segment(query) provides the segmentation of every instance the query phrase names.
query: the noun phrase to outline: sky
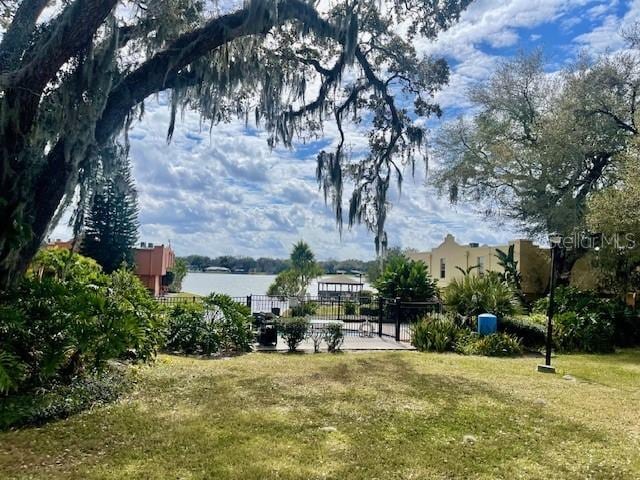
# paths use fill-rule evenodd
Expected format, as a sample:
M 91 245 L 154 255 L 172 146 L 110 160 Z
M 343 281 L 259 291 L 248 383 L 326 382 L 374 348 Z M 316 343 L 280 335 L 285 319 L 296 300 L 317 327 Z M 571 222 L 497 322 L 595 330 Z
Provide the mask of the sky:
M 165 96 L 147 100 L 145 117 L 130 131 L 131 153 L 140 204 L 141 241 L 171 244 L 178 255 L 199 254 L 212 256 L 227 255 L 287 257 L 293 243 L 301 239 L 308 243 L 319 259 L 375 258 L 373 235 L 361 226 L 338 233 L 332 208 L 326 204 L 315 179 L 316 152 L 335 143 L 335 130 L 328 125 L 323 139 L 312 143 L 295 145 L 292 149 L 269 149 L 265 132 L 238 121 L 217 126 L 210 132 L 208 126 L 201 127 L 198 113 L 187 111 L 178 121 L 172 143 L 165 142 L 170 113 Z M 476 0 L 463 14 L 459 23 L 432 42 L 421 40 L 416 42 L 417 51 L 444 56 L 451 66 L 451 83 L 436 96 L 445 113 L 443 122 L 469 112 L 466 94 L 468 87 L 487 78 L 498 63 L 523 52 L 542 48 L 550 73 L 568 66 L 582 51 L 594 55 L 612 53 L 625 47 L 619 31 L 640 18 L 640 1 L 544 0 Z M 394 190 L 386 228 L 391 246 L 424 250 L 437 246 L 449 232 L 461 243 L 502 244 L 522 236 L 516 226 L 486 219 L 475 213 L 473 205 L 450 205 L 446 198 L 439 198 L 429 185 L 423 168 L 418 168 L 414 179 L 407 171 L 401 194 Z M 68 238 L 70 230 L 62 223 L 52 233 L 51 238 Z M 349 141 L 357 148 L 365 146 L 365 136 L 353 131 Z M 430 123 L 432 130 L 438 130 L 440 121 Z M 431 164 L 437 164 L 438 158 L 430 158 Z

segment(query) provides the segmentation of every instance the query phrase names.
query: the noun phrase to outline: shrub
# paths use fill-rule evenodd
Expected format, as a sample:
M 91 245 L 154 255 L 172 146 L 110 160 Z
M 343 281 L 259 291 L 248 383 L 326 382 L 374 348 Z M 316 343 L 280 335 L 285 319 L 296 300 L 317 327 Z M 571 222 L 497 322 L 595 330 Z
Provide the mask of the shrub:
M 347 315 L 356 315 L 357 313 L 356 305 L 355 303 L 351 301 L 347 301 L 344 305 L 344 314 Z
M 219 340 L 215 331 L 204 322 L 204 305 L 201 303 L 188 303 L 179 303 L 170 308 L 168 315 L 168 321 L 166 333 L 165 349 L 174 352 L 180 352 L 188 354 L 201 353 L 206 355 L 216 352 L 219 346 Z
M 518 316 L 506 317 L 500 320 L 498 326 L 499 330 L 505 333 L 511 334 L 521 339 L 524 346 L 535 348 L 544 345 L 546 337 L 546 329 L 544 325 L 539 322 L 539 319 L 532 319 L 528 316 Z
M 328 351 L 332 353 L 339 351 L 344 341 L 344 334 L 342 330 L 342 325 L 339 323 L 329 323 L 326 327 L 324 337 L 326 344 L 327 342 Z
M 421 261 L 415 261 L 402 256 L 393 256 L 388 262 L 383 272 L 375 282 L 375 286 L 378 291 L 379 295 L 389 299 L 399 298 L 403 301 L 407 302 L 414 301 L 427 301 L 432 299 L 438 295 L 438 290 L 436 282 L 428 273 L 427 266 Z
M 453 279 L 445 290 L 444 300 L 446 305 L 460 315 L 467 317 L 474 317 L 483 313 L 492 313 L 500 318 L 519 313 L 521 309 L 519 299 L 511 286 L 494 275 L 489 274 L 484 276 L 466 275 L 460 279 Z
M 102 371 L 109 359 L 121 357 L 148 360 L 154 355 L 160 342 L 163 319 L 159 308 L 136 277 L 124 269 L 105 276 L 94 261 L 64 250 L 52 250 L 39 253 L 29 272 L 16 288 L 2 293 L 0 315 L 0 392 L 27 391 L 37 387 L 45 387 L 54 382 L 65 384 L 86 371 Z
M 294 352 L 303 340 L 305 339 L 310 323 L 306 318 L 300 317 L 289 318 L 281 319 L 279 323 L 279 329 L 284 340 L 288 347 L 290 352 Z
M 234 301 L 231 297 L 221 294 L 212 294 L 199 303 L 178 303 L 170 309 L 166 338 L 165 349 L 190 354 L 212 355 L 221 351 L 232 352 L 245 352 L 250 350 L 252 341 L 251 330 L 251 318 L 249 308 L 244 305 Z
M 39 425 L 52 420 L 63 418 L 93 407 L 113 402 L 130 389 L 131 383 L 126 373 L 115 369 L 109 369 L 101 372 L 96 372 L 73 378 L 70 383 L 66 384 L 55 382 L 45 388 L 41 388 L 34 392 L 14 394 L 3 398 L 0 407 L 0 430 L 29 425 Z
M 520 339 L 512 335 L 505 333 L 498 333 L 482 336 L 474 333 L 466 337 L 459 345 L 458 351 L 465 354 L 489 356 L 511 356 L 522 355 L 523 351 Z
M 434 351 L 438 352 L 451 351 L 455 349 L 456 343 L 463 331 L 453 320 L 442 315 L 436 314 L 431 314 L 426 316 L 418 322 L 414 323 L 411 328 L 411 342 L 419 351 Z
M 313 315 L 317 313 L 318 307 L 318 303 L 311 301 L 303 301 L 295 306 L 291 306 L 291 315 L 294 317 L 303 317 L 309 315 Z
M 251 323 L 252 320 L 250 308 L 243 304 L 234 301 L 230 296 L 223 294 L 212 294 L 207 297 L 203 301 L 205 308 L 205 320 L 214 324 L 217 334 L 221 350 L 225 351 L 240 352 L 245 352 L 250 351 L 252 342 Z
M 573 287 L 559 286 L 555 293 L 555 314 L 562 314 L 572 312 L 579 318 L 570 322 L 573 326 L 568 330 L 573 330 L 577 328 L 589 328 L 589 332 L 571 334 L 578 344 L 584 343 L 575 338 L 588 336 L 600 337 L 600 340 L 586 343 L 591 344 L 601 342 L 608 342 L 609 329 L 613 327 L 613 336 L 612 340 L 613 345 L 626 346 L 632 346 L 640 344 L 640 323 L 637 316 L 632 313 L 620 299 L 599 298 L 595 292 L 579 290 Z M 548 297 L 538 300 L 534 307 L 534 311 L 546 314 L 548 303 Z M 576 347 L 569 347 L 573 340 L 567 339 L 568 341 L 560 340 L 559 347 L 565 343 L 567 348 L 574 350 L 580 349 Z M 601 344 L 597 351 L 609 351 L 614 347 L 606 348 Z M 567 316 L 565 321 L 569 322 L 571 316 Z M 588 348 L 594 348 L 593 344 Z M 600 329 L 600 334 L 596 331 Z M 594 325 L 598 325 L 597 329 Z
M 272 284 L 268 288 L 267 295 L 272 296 L 276 296 L 285 301 L 288 298 L 298 296 L 303 290 L 300 277 L 298 273 L 292 270 L 286 270 L 279 273 Z
M 592 353 L 606 353 L 614 350 L 614 338 L 615 330 L 611 321 L 595 313 L 587 313 L 566 312 L 558 314 L 554 318 L 554 343 L 557 349 L 563 351 L 582 351 Z

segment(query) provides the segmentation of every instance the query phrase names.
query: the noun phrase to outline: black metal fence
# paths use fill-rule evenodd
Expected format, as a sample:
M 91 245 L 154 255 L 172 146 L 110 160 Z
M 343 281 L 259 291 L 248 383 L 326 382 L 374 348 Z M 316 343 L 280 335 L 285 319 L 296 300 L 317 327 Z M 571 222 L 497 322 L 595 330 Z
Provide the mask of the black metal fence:
M 365 337 L 376 336 L 391 338 L 397 341 L 411 342 L 411 324 L 428 313 L 442 313 L 442 304 L 436 300 L 427 302 L 404 302 L 399 299 L 389 299 L 377 296 L 365 296 L 344 298 L 340 297 L 332 298 L 308 297 L 301 299 L 262 295 L 250 295 L 245 297 L 232 297 L 235 301 L 249 307 L 252 314 L 261 313 L 271 313 L 281 317 L 305 316 L 311 321 L 311 331 L 323 329 L 330 323 L 341 322 L 344 335 Z M 165 305 L 173 305 L 184 303 L 202 302 L 205 297 L 191 296 L 159 297 L 158 301 Z

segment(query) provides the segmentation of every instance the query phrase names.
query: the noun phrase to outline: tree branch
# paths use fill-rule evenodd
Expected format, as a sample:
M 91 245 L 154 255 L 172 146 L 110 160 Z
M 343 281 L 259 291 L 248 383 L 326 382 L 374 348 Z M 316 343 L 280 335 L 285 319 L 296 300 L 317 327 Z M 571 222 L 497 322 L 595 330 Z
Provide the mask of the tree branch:
M 0 74 L 5 73 L 16 68 L 19 64 L 20 60 L 28 45 L 36 25 L 37 20 L 50 0 L 25 0 L 20 3 L 17 9 L 9 27 L 5 33 L 0 44 Z
M 28 87 L 32 92 L 40 93 L 65 63 L 83 49 L 89 46 L 97 30 L 118 2 L 118 0 L 76 0 L 63 11 L 56 19 L 51 26 L 50 31 L 33 49 L 33 55 L 26 64 L 21 66 L 19 70 L 5 74 L 0 82 L 5 88 L 23 88 Z
M 290 20 L 297 20 L 309 25 L 322 26 L 322 33 L 338 40 L 341 35 L 338 29 L 320 17 L 314 8 L 301 0 L 282 0 L 278 6 L 278 17 L 274 18 L 266 12 L 262 12 L 263 18 L 258 18 L 251 6 L 212 20 L 202 27 L 179 37 L 163 51 L 158 53 L 124 78 L 122 82 L 112 91 L 103 115 L 96 129 L 96 139 L 99 144 L 103 143 L 121 128 L 129 111 L 136 105 L 149 96 L 167 88 L 167 81 L 197 59 L 233 40 L 241 37 L 263 33 L 277 25 Z

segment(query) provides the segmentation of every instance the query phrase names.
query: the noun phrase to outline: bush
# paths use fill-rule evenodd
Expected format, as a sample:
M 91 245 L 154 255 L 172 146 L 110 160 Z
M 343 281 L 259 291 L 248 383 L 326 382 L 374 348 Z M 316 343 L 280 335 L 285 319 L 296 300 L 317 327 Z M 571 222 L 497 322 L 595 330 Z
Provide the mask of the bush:
M 505 333 L 498 333 L 482 336 L 474 333 L 464 338 L 460 343 L 458 347 L 458 352 L 470 355 L 497 356 L 511 356 L 522 355 L 523 351 L 520 339 L 512 335 Z
M 436 314 L 430 314 L 412 325 L 411 334 L 411 343 L 420 351 L 434 351 L 438 352 L 453 351 L 459 338 L 463 331 L 453 320 L 442 315 Z
M 326 327 L 324 337 L 326 344 L 327 342 L 328 351 L 332 353 L 339 351 L 344 341 L 344 334 L 342 330 L 342 325 L 338 323 L 329 323 Z
M 428 301 L 438 296 L 438 290 L 436 282 L 428 273 L 427 266 L 421 261 L 415 261 L 402 256 L 393 256 L 388 262 L 385 269 L 375 282 L 375 286 L 380 296 L 390 299 L 400 298 L 404 302 L 418 301 Z
M 219 294 L 212 294 L 199 303 L 178 303 L 169 310 L 166 337 L 165 348 L 170 351 L 192 354 L 212 355 L 221 351 L 230 352 L 245 352 L 250 350 L 252 341 L 251 330 L 251 318 L 249 308 L 236 302 L 230 296 Z
M 615 329 L 611 321 L 596 313 L 587 313 L 565 312 L 559 314 L 554 317 L 554 329 L 553 331 L 554 343 L 558 350 L 567 352 L 576 351 L 582 351 L 592 353 L 606 353 L 614 351 L 614 341 Z
M 311 301 L 303 301 L 298 305 L 291 307 L 291 315 L 294 317 L 303 317 L 309 315 L 313 315 L 317 313 L 318 307 L 318 303 Z
M 453 279 L 445 290 L 444 300 L 446 305 L 460 315 L 467 317 L 474 317 L 483 313 L 492 313 L 500 319 L 521 312 L 521 306 L 517 294 L 509 284 L 499 279 L 497 275 L 488 274 L 484 276 L 466 275 L 461 279 Z
M 289 318 L 281 319 L 279 323 L 279 328 L 281 335 L 288 347 L 290 352 L 294 352 L 300 344 L 306 337 L 310 323 L 306 318 L 300 317 Z
M 159 307 L 136 277 L 128 271 L 120 270 L 106 276 L 94 261 L 64 250 L 48 250 L 37 255 L 29 272 L 16 288 L 2 293 L 0 313 L 0 393 L 26 391 L 56 383 L 66 384 L 86 371 L 102 371 L 109 359 L 124 357 L 146 361 L 153 357 L 161 340 L 163 318 Z
M 218 351 L 219 344 L 219 340 L 214 329 L 204 322 L 204 305 L 201 303 L 179 303 L 170 308 L 168 315 L 168 321 L 166 333 L 165 349 L 172 352 L 179 352 L 188 354 L 201 353 L 207 355 Z
M 344 305 L 344 314 L 347 315 L 355 315 L 357 314 L 357 310 L 356 305 L 355 303 L 351 301 L 347 301 Z
M 537 317 L 533 319 L 528 316 L 513 316 L 501 319 L 498 324 L 499 331 L 514 335 L 522 340 L 523 345 L 533 348 L 541 346 L 545 344 L 546 336 L 546 327 L 541 323 Z
M 584 351 L 611 351 L 614 345 L 629 347 L 640 344 L 640 323 L 637 316 L 619 299 L 600 298 L 595 292 L 577 290 L 573 287 L 560 286 L 555 291 L 555 313 L 559 315 L 567 313 L 575 313 L 578 318 L 572 320 L 570 314 L 563 320 L 571 325 L 567 331 L 572 332 L 579 328 L 587 328 L 589 332 L 582 332 L 566 333 L 570 336 L 566 340 L 560 339 L 557 347 L 575 351 L 583 349 L 574 345 L 582 344 L 593 350 Z M 548 297 L 538 300 L 534 306 L 534 311 L 545 315 L 548 307 Z M 606 347 L 611 327 L 613 329 L 612 346 Z M 586 341 L 584 337 L 593 337 L 593 340 Z
M 251 350 L 252 339 L 251 324 L 252 320 L 250 308 L 243 304 L 234 301 L 230 296 L 223 294 L 210 294 L 204 301 L 206 321 L 211 322 L 215 325 L 217 331 L 220 347 L 222 351 L 231 352 L 247 352 Z
M 52 420 L 64 418 L 93 407 L 110 403 L 116 400 L 130 389 L 131 383 L 124 372 L 113 369 L 109 369 L 104 371 L 87 374 L 74 378 L 67 384 L 55 382 L 44 388 L 40 388 L 33 392 L 14 394 L 3 398 L 0 404 L 0 430 L 30 425 L 40 425 Z

